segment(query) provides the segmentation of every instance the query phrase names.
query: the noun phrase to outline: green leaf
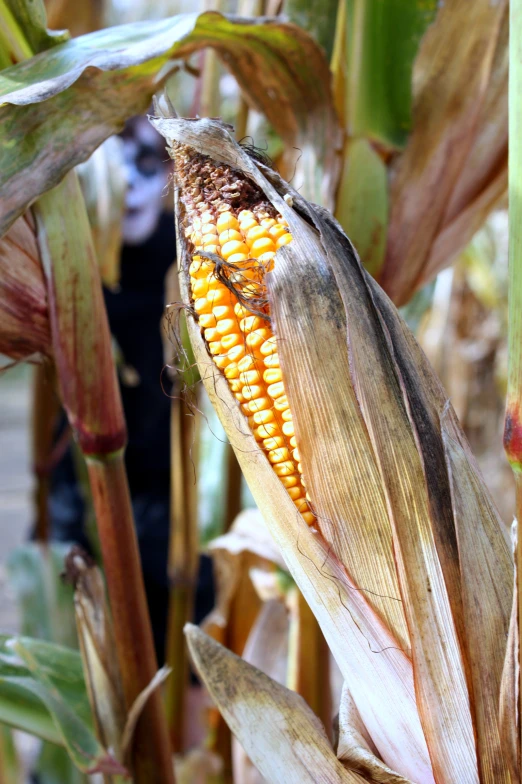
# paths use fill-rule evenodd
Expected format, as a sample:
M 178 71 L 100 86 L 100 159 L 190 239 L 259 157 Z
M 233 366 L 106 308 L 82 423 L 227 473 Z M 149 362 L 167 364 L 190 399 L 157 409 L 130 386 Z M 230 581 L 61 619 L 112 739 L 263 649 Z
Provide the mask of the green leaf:
M 22 773 L 20 761 L 14 741 L 12 731 L 9 727 L 0 724 L 0 767 L 2 784 L 19 784 L 22 780 Z
M 87 784 L 87 780 L 84 774 L 83 774 L 75 768 L 65 749 L 50 743 L 44 743 L 42 749 L 35 767 L 35 772 L 38 777 L 39 784 Z
M 308 34 L 292 25 L 239 20 L 213 13 L 192 14 L 106 29 L 74 39 L 0 72 L 0 97 L 7 105 L 0 108 L 0 121 L 3 131 L 0 143 L 0 194 L 3 204 L 0 225 L 0 235 L 36 198 L 59 182 L 70 168 L 87 159 L 105 138 L 121 130 L 127 117 L 146 111 L 152 97 L 172 70 L 163 66 L 174 58 L 183 58 L 206 46 L 214 47 L 237 79 L 246 96 L 268 119 L 289 147 L 296 146 L 302 150 L 298 173 L 308 196 L 328 206 L 332 204 L 339 168 L 339 130 L 332 104 L 328 63 L 319 48 Z
M 76 767 L 85 772 L 102 771 L 108 773 L 123 773 L 122 767 L 98 742 L 94 733 L 92 717 L 84 681 L 80 653 L 55 644 L 24 637 L 10 637 L 3 635 L 0 639 L 0 720 L 53 742 L 65 746 Z
M 72 588 L 59 578 L 64 566 L 64 558 L 69 549 L 68 545 L 54 543 L 44 548 L 35 543 L 30 543 L 17 548 L 10 554 L 7 564 L 9 584 L 15 594 L 21 614 L 21 632 L 27 636 L 56 642 L 72 647 L 77 647 L 76 629 L 74 615 Z
M 331 58 L 335 39 L 337 15 L 339 0 L 285 0 L 285 13 L 291 21 L 308 31 L 323 49 L 329 61 Z
M 46 12 L 43 0 L 0 0 L 0 42 L 5 43 L 6 32 L 8 37 L 14 37 L 25 53 L 25 57 L 29 57 L 34 53 L 43 51 L 67 40 L 70 34 L 66 31 L 51 31 L 47 29 L 47 21 Z
M 363 263 L 370 274 L 376 275 L 384 261 L 385 254 L 388 216 L 387 171 L 384 162 L 366 139 L 356 139 L 348 142 L 345 153 L 344 166 L 337 197 L 336 216 L 345 231 L 351 238 Z
M 347 0 L 347 97 L 346 114 L 351 135 L 371 137 L 391 146 L 404 146 L 411 125 L 412 85 L 412 67 L 422 36 L 436 14 L 437 0 Z

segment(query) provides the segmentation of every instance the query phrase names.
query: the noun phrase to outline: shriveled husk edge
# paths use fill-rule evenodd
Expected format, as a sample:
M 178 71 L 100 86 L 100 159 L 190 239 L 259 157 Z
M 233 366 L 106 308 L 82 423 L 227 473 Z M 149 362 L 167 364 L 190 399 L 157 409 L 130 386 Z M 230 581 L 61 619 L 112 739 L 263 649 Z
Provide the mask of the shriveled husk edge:
M 205 684 L 234 734 L 240 741 L 249 757 L 266 779 L 274 784 L 313 784 L 320 781 L 326 784 L 362 784 L 371 780 L 347 769 L 337 760 L 321 723 L 301 696 L 283 686 L 212 639 L 195 626 L 187 623 L 185 632 L 192 659 Z
M 191 340 L 204 384 L 220 418 L 254 496 L 297 584 L 316 615 L 330 647 L 348 684 L 357 708 L 380 755 L 388 766 L 420 784 L 434 781 L 426 744 L 416 707 L 411 662 L 406 654 L 397 647 L 396 639 L 372 610 L 362 593 L 351 582 L 343 566 L 332 554 L 324 539 L 306 526 L 254 438 L 224 377 L 211 360 L 197 324 L 190 315 L 187 320 Z M 177 141 L 190 145 L 199 152 L 240 170 L 257 183 L 279 212 L 286 218 L 295 237 L 297 232 L 315 233 L 285 202 L 252 161 L 232 140 L 221 124 L 207 119 L 197 121 L 156 119 L 151 122 L 168 142 Z M 187 271 L 187 250 L 181 227 L 178 202 L 177 240 L 180 265 L 180 286 L 185 304 L 190 305 L 190 291 Z M 282 194 L 288 191 L 287 186 L 280 186 Z

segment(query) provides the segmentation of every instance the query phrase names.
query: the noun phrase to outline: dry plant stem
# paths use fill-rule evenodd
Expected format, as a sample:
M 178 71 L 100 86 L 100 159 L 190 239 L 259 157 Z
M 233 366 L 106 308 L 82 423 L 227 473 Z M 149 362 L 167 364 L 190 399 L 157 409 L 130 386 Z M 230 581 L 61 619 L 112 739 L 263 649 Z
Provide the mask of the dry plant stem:
M 241 500 L 242 472 L 234 452 L 231 446 L 227 445 L 225 452 L 227 464 L 226 483 L 225 512 L 225 530 L 228 530 L 241 510 Z
M 171 585 L 168 623 L 166 659 L 172 671 L 166 686 L 166 710 L 173 751 L 177 754 L 183 750 L 183 732 L 186 696 L 188 684 L 188 665 L 187 650 L 183 632 L 184 625 L 192 619 L 198 562 L 197 502 L 195 476 L 196 418 L 184 398 L 175 394 L 172 400 L 171 417 L 171 485 L 172 489 L 171 508 L 171 530 L 169 550 L 169 574 Z
M 104 458 L 87 457 L 87 465 L 100 537 L 104 566 L 109 592 L 116 644 L 127 708 L 128 710 L 138 695 L 149 683 L 157 669 L 149 617 L 145 599 L 145 594 L 123 454 L 123 450 Z M 139 720 L 133 747 L 133 766 L 134 780 L 140 784 L 160 783 L 173 784 L 174 778 L 170 747 L 160 694 L 156 690 L 150 697 Z
M 58 186 L 42 196 L 34 208 L 37 221 L 39 246 L 47 283 L 53 351 L 60 396 L 72 430 L 87 462 L 113 618 L 117 652 L 127 711 L 156 674 L 156 665 L 123 455 L 126 442 L 126 430 L 111 346 L 111 340 L 96 257 L 84 202 L 75 173 L 71 171 Z M 151 698 L 136 730 L 133 749 L 134 779 L 139 784 L 155 781 L 170 784 L 174 781 L 167 728 L 160 698 L 156 692 Z
M 509 294 L 509 333 L 508 342 L 509 360 L 504 445 L 507 457 L 514 472 L 516 484 L 516 514 L 519 525 L 522 520 L 522 137 L 522 0 L 512 0 L 510 7 L 509 76 Z M 518 611 L 519 629 L 522 629 L 522 546 L 517 548 Z M 519 717 L 521 707 L 519 702 Z
M 289 597 L 290 615 L 287 687 L 295 691 L 303 697 L 314 712 L 321 720 L 329 737 L 332 732 L 332 711 L 330 681 L 329 650 L 316 618 L 297 586 Z

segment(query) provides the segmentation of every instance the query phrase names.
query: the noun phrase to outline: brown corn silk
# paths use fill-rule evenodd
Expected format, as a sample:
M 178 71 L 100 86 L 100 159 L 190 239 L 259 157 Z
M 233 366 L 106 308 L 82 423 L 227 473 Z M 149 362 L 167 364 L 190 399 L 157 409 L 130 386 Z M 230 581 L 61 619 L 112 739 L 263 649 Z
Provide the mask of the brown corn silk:
M 286 394 L 277 351 L 277 342 L 271 327 L 264 275 L 273 268 L 277 249 L 293 241 L 286 222 L 255 184 L 237 170 L 219 163 L 183 144 L 175 143 L 172 148 L 184 233 L 191 255 L 189 274 L 193 307 L 209 352 L 215 363 L 223 372 L 257 440 L 265 451 L 272 466 L 306 523 L 312 526 L 317 519 L 309 507 L 291 412 Z

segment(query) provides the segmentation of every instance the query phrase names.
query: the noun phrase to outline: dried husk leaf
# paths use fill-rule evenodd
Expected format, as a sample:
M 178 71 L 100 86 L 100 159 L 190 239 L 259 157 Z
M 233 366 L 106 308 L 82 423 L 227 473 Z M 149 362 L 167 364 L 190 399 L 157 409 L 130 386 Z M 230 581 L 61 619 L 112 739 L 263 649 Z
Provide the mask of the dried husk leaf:
M 121 744 L 126 714 L 120 675 L 115 653 L 115 642 L 106 599 L 105 587 L 101 571 L 80 549 L 74 547 L 66 558 L 66 577 L 75 587 L 74 597 L 76 624 L 89 698 L 95 720 L 98 738 L 106 748 L 112 749 L 118 759 L 123 760 Z
M 275 784 L 337 784 L 368 781 L 358 774 L 347 771 L 335 757 L 321 724 L 301 697 L 282 686 L 208 637 L 196 627 L 187 624 L 186 633 L 190 652 L 198 671 L 230 727 L 262 775 Z
M 514 572 L 513 601 L 505 663 L 502 675 L 500 698 L 500 713 L 499 720 L 502 748 L 509 767 L 511 778 L 511 784 L 519 784 L 521 780 L 521 760 L 519 704 L 520 683 L 519 646 L 517 569 L 518 525 L 515 519 L 512 529 L 515 568 Z
M 309 210 L 320 231 L 332 277 L 327 285 L 317 250 L 287 218 L 295 240 L 284 249 L 268 283 L 272 315 L 276 324 L 280 361 L 285 381 L 285 387 L 293 414 L 305 476 L 310 477 L 310 490 L 322 526 L 321 493 L 313 484 L 320 467 L 313 461 L 323 429 L 311 429 L 308 421 L 302 422 L 301 411 L 311 409 L 309 394 L 316 408 L 335 416 L 336 408 L 326 384 L 345 357 L 347 373 L 334 382 L 334 389 L 341 385 L 351 386 L 370 436 L 365 452 L 374 455 L 379 472 L 347 480 L 350 491 L 356 478 L 370 491 L 384 490 L 392 530 L 400 591 L 410 633 L 415 676 L 416 698 L 437 781 L 477 782 L 475 747 L 465 676 L 459 648 L 456 625 L 461 623 L 460 591 L 449 593 L 447 585 L 459 584 L 455 534 L 452 530 L 451 511 L 444 508 L 439 486 L 426 484 L 423 449 L 428 453 L 429 469 L 444 476 L 444 457 L 439 438 L 438 452 L 428 426 L 419 439 L 409 415 L 410 401 L 403 400 L 402 379 L 397 377 L 392 347 L 380 324 L 365 276 L 349 241 L 339 233 L 327 213 Z M 321 315 L 314 312 L 315 301 L 332 302 L 332 278 L 344 307 L 348 336 L 334 348 L 330 338 L 337 324 L 325 308 Z M 350 464 L 337 464 L 329 479 L 344 488 Z M 330 456 L 331 434 L 323 447 L 322 463 Z M 343 522 L 348 533 L 359 524 L 352 517 Z M 302 395 L 302 377 L 310 380 L 311 392 Z M 303 268 L 304 278 L 294 273 L 298 265 Z M 319 396 L 315 390 L 322 381 L 323 387 Z M 342 440 L 353 437 L 348 430 Z M 391 764 L 396 771 L 407 772 Z
M 246 662 L 258 668 L 276 682 L 284 685 L 286 680 L 288 648 L 288 616 L 283 602 L 274 599 L 265 602 L 251 631 L 243 652 L 242 657 Z M 260 784 L 265 781 L 251 762 L 240 743 L 234 737 L 232 745 L 232 755 L 234 779 L 245 784 Z
M 396 304 L 403 304 L 417 287 L 451 261 L 466 244 L 494 204 L 505 195 L 507 163 L 507 22 L 507 1 L 478 0 L 473 6 L 473 24 L 469 26 L 469 6 L 465 0 L 452 0 L 441 5 L 436 19 L 425 35 L 414 68 L 414 128 L 404 153 L 399 160 L 391 187 L 390 202 L 392 206 L 386 259 L 380 282 Z
M 370 781 L 382 784 L 413 784 L 410 780 L 395 773 L 380 760 L 373 745 L 350 694 L 349 690 L 345 683 L 342 693 L 338 719 L 339 723 L 339 735 L 336 752 L 338 759 L 350 769 L 355 770 L 368 777 Z
M 353 694 L 364 721 L 385 762 L 417 782 L 433 782 L 431 767 L 415 704 L 411 661 L 398 646 L 396 640 L 370 605 L 367 593 L 355 585 L 329 543 L 306 526 L 253 438 L 224 378 L 210 361 L 198 327 L 190 316 L 188 324 L 194 350 L 207 391 L 218 412 L 257 502 L 293 576 L 318 619 L 326 639 Z M 263 177 L 251 161 L 230 139 L 219 124 L 208 121 L 157 120 L 152 123 L 170 140 L 178 138 L 217 159 L 241 168 L 261 184 L 265 193 L 290 222 L 294 238 L 299 232 L 314 236 L 305 223 L 292 211 Z M 190 302 L 186 277 L 182 270 L 181 281 L 182 293 L 186 302 Z M 178 236 L 180 259 L 184 251 L 183 237 Z
M 28 212 L 14 223 L 9 232 L 0 239 L 0 353 L 14 360 L 21 360 L 33 357 L 49 356 L 51 352 L 51 343 L 46 285 L 36 237 L 36 228 L 32 215 Z

